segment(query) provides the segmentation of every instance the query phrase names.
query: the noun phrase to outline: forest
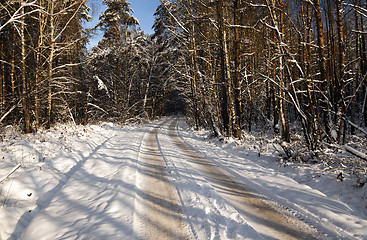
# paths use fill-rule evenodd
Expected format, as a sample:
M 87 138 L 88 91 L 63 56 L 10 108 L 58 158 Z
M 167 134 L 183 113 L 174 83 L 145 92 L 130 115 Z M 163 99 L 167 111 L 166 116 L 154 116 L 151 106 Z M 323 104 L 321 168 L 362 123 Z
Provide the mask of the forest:
M 154 34 L 149 36 L 141 30 L 129 3 L 124 0 L 102 0 L 107 9 L 100 17 L 95 29 L 84 29 L 83 24 L 91 19 L 87 0 L 1 0 L 0 7 L 0 123 L 2 127 L 10 124 L 22 126 L 24 133 L 32 133 L 41 128 L 49 128 L 59 122 L 71 122 L 75 124 L 85 124 L 102 121 L 127 122 L 181 113 L 189 118 L 196 129 L 209 128 L 216 137 L 242 139 L 244 131 L 268 129 L 283 142 L 290 143 L 295 136 L 301 135 L 308 150 L 316 151 L 323 147 L 335 147 L 345 145 L 354 136 L 359 135 L 365 145 L 367 133 L 367 58 L 366 43 L 367 1 L 361 0 L 162 0 L 155 13 Z M 102 40 L 89 51 L 86 46 L 91 35 L 96 28 L 105 32 Z M 363 158 L 367 154 L 350 149 L 355 154 Z

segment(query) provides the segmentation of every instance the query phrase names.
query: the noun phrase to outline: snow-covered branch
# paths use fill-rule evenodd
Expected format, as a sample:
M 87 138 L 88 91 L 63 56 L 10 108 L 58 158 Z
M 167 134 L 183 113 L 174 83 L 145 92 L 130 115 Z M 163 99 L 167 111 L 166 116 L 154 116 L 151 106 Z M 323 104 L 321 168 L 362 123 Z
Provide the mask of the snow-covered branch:
M 37 12 L 41 11 L 37 4 L 36 6 L 36 1 L 34 1 L 30 3 L 25 3 L 20 6 L 13 14 L 10 14 L 10 13 L 5 6 L 2 5 L 1 7 L 7 11 L 10 16 L 10 20 L 9 18 L 5 23 L 0 26 L 0 32 L 1 32 L 3 28 L 10 24 L 18 23 L 21 24 L 25 24 L 24 22 L 20 21 L 18 21 L 27 15 Z M 26 7 L 37 7 L 37 9 L 27 12 L 26 11 L 23 15 L 22 13 L 22 9 Z

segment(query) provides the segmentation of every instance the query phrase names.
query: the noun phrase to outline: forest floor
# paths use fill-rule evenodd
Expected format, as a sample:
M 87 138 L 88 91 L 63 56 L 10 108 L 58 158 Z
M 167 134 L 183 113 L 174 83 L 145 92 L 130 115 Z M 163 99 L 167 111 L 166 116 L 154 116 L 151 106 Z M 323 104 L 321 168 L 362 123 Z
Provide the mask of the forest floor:
M 367 184 L 360 184 L 366 167 L 363 163 L 357 164 L 353 157 L 342 151 L 326 152 L 321 156 L 329 156 L 329 160 L 309 163 L 279 159 L 279 145 L 263 136 L 246 134 L 244 141 L 222 141 L 208 138 L 208 131 L 192 131 L 182 119 L 168 118 L 142 125 L 117 126 L 111 123 L 83 126 L 59 125 L 50 130 L 41 131 L 37 134 L 23 135 L 11 126 L 5 127 L 0 149 L 0 239 L 298 239 L 367 239 Z M 349 159 L 343 165 L 337 158 Z

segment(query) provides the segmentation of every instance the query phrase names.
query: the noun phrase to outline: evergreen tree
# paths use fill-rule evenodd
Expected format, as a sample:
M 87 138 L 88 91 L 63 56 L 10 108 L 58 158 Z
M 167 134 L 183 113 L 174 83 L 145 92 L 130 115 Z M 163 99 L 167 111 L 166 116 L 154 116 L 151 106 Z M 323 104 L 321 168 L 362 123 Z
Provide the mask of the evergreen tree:
M 130 3 L 125 0 L 103 0 L 102 4 L 108 6 L 104 13 L 102 13 L 99 19 L 99 24 L 98 22 L 97 27 L 101 28 L 104 32 L 104 38 L 112 40 L 118 41 L 121 34 L 123 30 L 127 30 L 127 26 L 134 26 L 139 24 L 138 20 L 130 14 L 134 11 L 129 7 Z

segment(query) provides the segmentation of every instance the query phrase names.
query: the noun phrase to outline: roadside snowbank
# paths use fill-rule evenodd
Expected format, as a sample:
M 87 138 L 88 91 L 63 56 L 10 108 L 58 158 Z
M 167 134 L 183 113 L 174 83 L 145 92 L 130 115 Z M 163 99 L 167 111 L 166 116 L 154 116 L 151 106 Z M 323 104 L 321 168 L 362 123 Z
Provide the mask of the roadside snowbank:
M 0 178 L 6 176 L 18 163 L 22 166 L 0 184 L 0 239 L 6 239 L 20 231 L 26 226 L 28 222 L 37 212 L 33 211 L 39 206 L 46 205 L 59 189 L 72 173 L 71 169 L 88 156 L 93 150 L 107 139 L 115 134 L 111 128 L 112 124 L 107 123 L 100 126 L 94 125 L 86 126 L 58 125 L 52 129 L 34 134 L 27 135 L 21 134 L 19 130 L 15 129 L 11 126 L 7 126 L 3 135 L 0 148 Z M 18 220 L 23 219 L 23 222 Z

